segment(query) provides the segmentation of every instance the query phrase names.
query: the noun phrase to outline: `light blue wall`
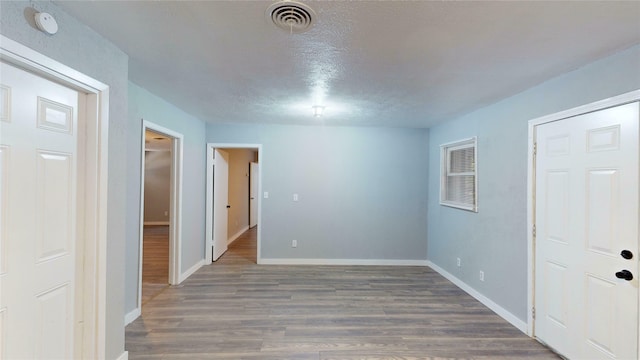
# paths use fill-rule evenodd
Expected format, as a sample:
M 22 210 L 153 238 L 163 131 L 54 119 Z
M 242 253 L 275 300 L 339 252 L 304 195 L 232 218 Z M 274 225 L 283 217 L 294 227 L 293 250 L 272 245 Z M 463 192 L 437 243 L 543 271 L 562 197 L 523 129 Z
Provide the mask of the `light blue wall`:
M 249 125 L 207 125 L 207 142 L 263 144 L 261 168 L 263 179 L 263 190 L 269 192 L 269 199 L 263 199 L 262 218 L 262 258 L 309 259 L 350 259 L 425 260 L 426 256 L 427 142 L 427 131 L 419 129 L 368 128 L 308 126 Z M 292 202 L 292 193 L 299 193 L 299 202 Z M 292 239 L 298 240 L 298 248 L 291 248 Z
M 429 198 L 428 259 L 460 279 L 525 322 L 527 315 L 527 220 L 526 213 L 528 120 L 631 91 L 640 88 L 640 45 L 548 81 L 519 94 L 455 120 L 431 128 L 429 132 Z M 478 194 L 479 213 L 475 213 L 439 206 L 440 156 L 439 145 L 472 136 L 478 136 L 477 158 L 479 187 Z M 479 282 L 479 270 L 485 271 L 485 282 Z M 462 259 L 462 268 L 456 268 L 456 256 Z
M 183 181 L 182 204 L 182 273 L 204 258 L 205 230 L 205 180 L 206 158 L 205 126 L 203 122 L 135 84 L 129 81 L 129 122 L 135 126 L 129 131 L 129 149 L 127 199 L 128 209 L 138 209 L 137 213 L 127 216 L 127 228 L 129 232 L 138 234 L 140 219 L 139 213 L 140 203 L 140 181 L 142 138 L 142 119 L 146 120 L 183 135 Z M 139 252 L 139 242 L 137 237 L 126 243 L 126 296 L 125 313 L 137 308 Z
M 3 35 L 104 83 L 110 86 L 109 123 L 109 134 L 108 189 L 109 195 L 107 237 L 107 270 L 108 274 L 106 288 L 106 359 L 114 359 L 121 355 L 124 350 L 124 285 L 124 253 L 125 241 L 133 234 L 125 233 L 125 217 L 132 212 L 126 205 L 125 201 L 127 178 L 126 168 L 127 160 L 127 133 L 132 129 L 127 119 L 127 100 L 128 56 L 108 41 L 66 13 L 56 5 L 46 1 L 22 1 L 16 2 L 2 1 L 0 5 L 0 31 Z M 54 36 L 47 36 L 35 28 L 33 17 L 34 9 L 52 14 L 59 22 L 59 32 Z

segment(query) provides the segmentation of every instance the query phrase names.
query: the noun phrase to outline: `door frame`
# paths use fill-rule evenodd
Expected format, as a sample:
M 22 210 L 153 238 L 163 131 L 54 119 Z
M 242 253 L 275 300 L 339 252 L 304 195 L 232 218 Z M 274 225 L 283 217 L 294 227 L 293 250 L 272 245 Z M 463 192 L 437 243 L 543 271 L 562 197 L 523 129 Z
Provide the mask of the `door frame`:
M 206 265 L 212 264 L 212 258 L 213 214 L 213 174 L 215 162 L 213 158 L 215 148 L 224 149 L 250 149 L 258 151 L 258 163 L 263 165 L 263 149 L 262 144 L 228 143 L 207 143 L 207 155 L 206 167 L 207 171 L 206 182 L 206 206 L 205 210 L 206 216 L 205 264 Z M 261 264 L 262 210 L 262 196 L 258 196 L 257 214 L 257 255 L 256 253 L 257 264 Z M 260 171 L 258 189 L 258 194 L 262 195 L 263 171 Z
M 540 125 L 556 121 L 633 102 L 640 101 L 640 90 L 635 90 L 623 94 L 570 109 L 533 119 L 528 122 L 528 163 L 527 186 L 527 230 L 528 274 L 527 328 L 527 335 L 535 338 L 535 323 L 534 318 L 535 296 L 535 246 L 536 246 L 534 233 L 535 215 L 535 166 L 534 145 L 536 141 L 535 137 L 536 127 Z
M 79 239 L 85 239 L 77 253 L 76 270 L 77 286 L 83 289 L 76 293 L 83 306 L 81 310 L 83 325 L 81 334 L 75 333 L 76 344 L 74 346 L 77 350 L 79 341 L 82 346 L 81 358 L 103 359 L 106 355 L 106 298 L 108 203 L 108 139 L 109 117 L 109 86 L 0 34 L 0 59 L 23 70 L 54 81 L 86 94 L 87 103 L 84 109 L 79 109 L 83 114 L 79 131 L 80 141 L 84 140 L 84 166 L 78 171 L 79 185 L 86 193 L 80 206 L 85 209 L 78 217 L 84 228 L 78 231 Z M 78 268 L 78 262 L 85 265 L 83 269 Z
M 171 285 L 177 285 L 182 281 L 180 280 L 182 243 L 181 235 L 182 219 L 182 189 L 183 167 L 183 135 L 172 130 L 149 121 L 142 119 L 140 183 L 139 244 L 138 275 L 138 289 L 136 318 L 141 313 L 142 298 L 143 243 L 144 229 L 144 211 L 145 169 L 146 165 L 145 154 L 146 147 L 145 140 L 145 135 L 147 130 L 159 133 L 170 138 L 172 142 L 171 149 L 170 197 L 169 214 L 169 224 L 170 228 L 169 239 L 169 272 L 168 283 Z

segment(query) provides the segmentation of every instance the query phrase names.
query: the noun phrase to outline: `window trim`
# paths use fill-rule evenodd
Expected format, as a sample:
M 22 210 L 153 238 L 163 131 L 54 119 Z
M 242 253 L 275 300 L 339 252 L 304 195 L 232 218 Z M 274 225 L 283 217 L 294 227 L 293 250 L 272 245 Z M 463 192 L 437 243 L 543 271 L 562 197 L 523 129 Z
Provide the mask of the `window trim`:
M 440 175 L 440 205 L 478 213 L 478 165 L 477 142 L 477 137 L 473 137 L 446 143 L 440 145 Z M 454 150 L 458 150 L 472 147 L 474 150 L 474 171 L 472 172 L 455 173 L 455 176 L 465 176 L 474 175 L 474 193 L 473 204 L 468 204 L 452 201 L 445 198 L 447 191 L 447 177 L 450 176 L 450 167 L 449 154 Z

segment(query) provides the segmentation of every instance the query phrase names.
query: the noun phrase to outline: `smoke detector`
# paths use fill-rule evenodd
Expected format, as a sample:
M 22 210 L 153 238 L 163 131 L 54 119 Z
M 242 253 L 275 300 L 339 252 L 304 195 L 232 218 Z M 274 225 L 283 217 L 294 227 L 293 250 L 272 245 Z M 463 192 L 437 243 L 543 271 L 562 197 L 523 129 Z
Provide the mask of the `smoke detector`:
M 274 3 L 268 7 L 265 14 L 273 23 L 277 27 L 291 33 L 301 33 L 309 30 L 314 23 L 316 14 L 310 7 L 302 3 L 294 1 L 285 1 L 287 0 Z
M 39 12 L 34 15 L 36 25 L 38 29 L 47 34 L 52 35 L 56 34 L 58 30 L 58 25 L 54 17 L 50 13 Z

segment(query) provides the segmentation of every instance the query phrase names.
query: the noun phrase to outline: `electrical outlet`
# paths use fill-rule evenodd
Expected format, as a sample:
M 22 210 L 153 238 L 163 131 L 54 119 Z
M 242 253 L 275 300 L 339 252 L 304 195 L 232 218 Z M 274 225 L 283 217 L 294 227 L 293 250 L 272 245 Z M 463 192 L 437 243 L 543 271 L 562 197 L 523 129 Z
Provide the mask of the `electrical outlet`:
M 480 281 L 484 281 L 484 272 L 482 271 L 479 272 L 479 277 Z
M 299 197 L 297 193 L 294 193 L 293 196 L 293 201 L 296 202 L 299 200 Z
M 296 248 L 297 246 L 297 240 L 292 240 L 292 245 L 291 243 L 292 248 Z
M 461 259 L 459 258 L 457 258 L 456 265 L 457 263 L 457 267 L 461 267 Z

